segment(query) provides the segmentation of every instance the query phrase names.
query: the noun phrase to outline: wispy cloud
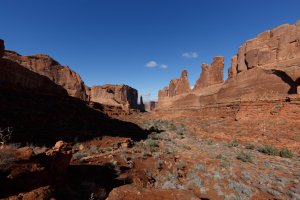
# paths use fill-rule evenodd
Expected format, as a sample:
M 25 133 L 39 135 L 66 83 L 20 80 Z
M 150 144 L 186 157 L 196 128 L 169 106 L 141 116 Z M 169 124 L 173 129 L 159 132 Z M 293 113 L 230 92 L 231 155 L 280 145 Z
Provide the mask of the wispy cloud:
M 168 67 L 169 66 L 165 64 L 161 64 L 160 67 L 163 69 L 167 69 Z
M 149 61 L 148 64 L 147 62 L 145 66 L 149 68 L 153 68 L 158 66 L 157 62 L 152 60 L 153 61 Z
M 185 58 L 197 58 L 198 57 L 198 53 L 196 52 L 186 52 L 181 55 Z
M 151 97 L 151 93 L 147 92 L 149 93 L 146 93 L 142 94 L 142 97 L 145 99 L 147 99 Z

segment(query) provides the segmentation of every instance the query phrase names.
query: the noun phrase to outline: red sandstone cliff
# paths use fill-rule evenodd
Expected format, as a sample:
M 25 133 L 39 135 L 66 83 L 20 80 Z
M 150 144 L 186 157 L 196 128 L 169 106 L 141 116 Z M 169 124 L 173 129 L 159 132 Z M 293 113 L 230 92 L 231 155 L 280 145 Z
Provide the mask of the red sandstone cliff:
M 75 72 L 66 66 L 63 66 L 47 55 L 41 54 L 26 56 L 22 56 L 12 51 L 4 51 L 4 41 L 0 39 L 0 56 L 4 56 L 0 64 L 0 86 L 13 89 L 31 90 L 35 92 L 44 93 L 55 95 L 67 95 L 78 98 L 84 101 L 90 101 L 109 105 L 120 106 L 124 109 L 138 109 L 137 100 L 138 94 L 137 90 L 126 85 L 113 85 L 95 86 L 91 88 L 85 85 L 80 76 Z
M 99 86 L 95 86 L 91 87 L 90 92 L 90 101 L 108 105 L 121 106 L 126 110 L 127 109 L 137 109 L 138 107 L 137 98 L 138 100 L 138 94 L 137 90 L 127 85 L 116 85 L 106 84 L 108 85 Z
M 194 90 L 195 91 L 200 90 L 205 87 L 223 82 L 223 77 L 224 61 L 224 57 L 222 56 L 218 56 L 216 57 L 215 57 L 212 63 L 213 64 L 202 64 L 202 71 L 200 76 L 195 85 Z
M 28 56 L 22 56 L 14 52 L 10 51 L 5 51 L 4 58 L 19 64 L 19 65 L 36 73 L 43 76 L 47 77 L 56 84 L 62 87 L 67 91 L 70 96 L 82 99 L 83 101 L 88 100 L 86 92 L 84 83 L 79 75 L 68 67 L 67 66 L 63 66 L 49 56 L 48 55 L 40 54 Z
M 300 94 L 300 20 L 294 25 L 285 24 L 270 30 L 266 31 L 258 35 L 256 38 L 249 40 L 239 48 L 237 55 L 233 56 L 231 61 L 231 65 L 228 71 L 228 79 L 223 83 L 223 78 L 224 57 L 216 57 L 211 65 L 206 64 L 202 65 L 202 71 L 193 91 L 179 97 L 170 95 L 170 87 L 159 91 L 159 97 L 158 108 L 198 108 L 205 105 L 212 104 L 238 101 L 242 98 L 262 98 L 265 96 L 282 96 L 292 94 Z

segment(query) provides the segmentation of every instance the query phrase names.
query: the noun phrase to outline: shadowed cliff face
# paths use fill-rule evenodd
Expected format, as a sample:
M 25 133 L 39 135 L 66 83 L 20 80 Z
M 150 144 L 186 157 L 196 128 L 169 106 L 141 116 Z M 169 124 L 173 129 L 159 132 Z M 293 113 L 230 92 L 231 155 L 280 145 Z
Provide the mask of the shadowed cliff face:
M 47 55 L 41 54 L 34 55 L 28 56 L 22 56 L 14 52 L 10 51 L 5 51 L 4 58 L 12 61 L 19 64 L 19 65 L 36 73 L 40 75 L 48 77 L 52 81 L 56 84 L 64 88 L 68 93 L 68 95 L 84 100 L 88 100 L 86 89 L 84 83 L 79 75 L 68 67 L 67 66 L 63 66 L 53 59 Z

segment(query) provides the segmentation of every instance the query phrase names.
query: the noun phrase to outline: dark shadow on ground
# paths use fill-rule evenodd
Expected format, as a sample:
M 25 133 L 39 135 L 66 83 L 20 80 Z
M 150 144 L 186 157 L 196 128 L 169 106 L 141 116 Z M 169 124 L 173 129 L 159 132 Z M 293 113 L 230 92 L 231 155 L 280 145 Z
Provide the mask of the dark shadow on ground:
M 122 180 L 117 179 L 118 175 L 118 171 L 115 171 L 114 166 L 110 164 L 99 166 L 101 165 L 73 165 L 69 166 L 69 170 L 68 174 L 65 179 L 65 182 L 60 185 L 56 185 L 54 194 L 57 199 L 73 199 L 84 200 L 89 199 L 92 193 L 96 199 L 105 199 L 113 188 L 121 186 L 126 184 L 130 184 L 130 181 L 126 179 Z
M 20 90 L 0 87 L 0 128 L 13 127 L 12 142 L 31 143 L 35 145 L 41 145 L 52 146 L 57 140 L 63 140 L 67 142 L 84 141 L 95 137 L 107 135 L 110 136 L 117 136 L 128 137 L 134 140 L 146 139 L 148 133 L 135 124 L 111 118 L 107 115 L 92 108 L 85 102 L 78 99 L 67 96 L 57 96 L 38 93 L 34 93 L 33 91 Z

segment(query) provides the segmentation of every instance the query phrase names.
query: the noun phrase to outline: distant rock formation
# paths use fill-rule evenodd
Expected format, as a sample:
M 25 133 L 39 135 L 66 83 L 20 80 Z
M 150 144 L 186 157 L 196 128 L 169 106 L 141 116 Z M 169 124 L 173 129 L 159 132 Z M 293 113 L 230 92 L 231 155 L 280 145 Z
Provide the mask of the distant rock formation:
M 223 78 L 224 58 L 220 56 L 215 57 L 211 65 L 203 64 L 201 74 L 192 92 L 187 92 L 181 96 L 176 96 L 176 90 L 173 85 L 178 85 L 179 80 L 172 80 L 169 86 L 159 91 L 158 98 L 158 108 L 198 108 L 205 105 L 220 103 L 236 102 L 246 98 L 256 98 L 260 99 L 265 97 L 295 94 L 300 94 L 300 20 L 294 25 L 285 24 L 271 30 L 266 31 L 258 35 L 256 38 L 249 40 L 239 48 L 238 53 L 232 57 L 227 80 L 223 83 Z
M 187 70 L 185 68 L 184 71 L 183 69 L 180 77 L 176 85 L 175 90 L 175 95 L 173 96 L 178 95 L 185 94 L 191 92 L 191 90 L 188 78 Z M 169 87 L 170 89 L 172 88 L 170 87 Z
M 60 65 L 59 63 L 47 55 L 41 54 L 34 55 L 28 56 L 22 56 L 12 51 L 5 51 L 4 58 L 12 61 L 19 64 L 19 65 L 36 73 L 43 76 L 47 77 L 56 84 L 62 87 L 67 91 L 70 96 L 74 97 L 79 98 L 85 101 L 88 100 L 87 93 L 86 95 L 85 87 L 84 83 L 79 75 L 68 67 Z
M 156 106 L 157 106 L 157 102 L 155 101 L 148 101 L 150 102 L 146 102 L 145 105 L 145 109 L 147 112 L 155 110 Z
M 179 79 L 172 79 L 169 84 L 169 87 L 166 87 L 159 91 L 158 97 L 160 98 L 169 97 L 173 97 L 178 95 L 185 94 L 191 92 L 190 86 L 187 73 L 187 70 L 183 69 L 181 75 Z
M 137 109 L 138 107 L 137 98 L 138 100 L 138 94 L 137 90 L 127 85 L 116 85 L 106 84 L 108 85 L 99 86 L 95 86 L 91 87 L 90 94 L 90 101 L 108 105 L 121 106 L 126 110 L 127 109 Z
M 163 89 L 159 90 L 158 95 L 158 99 L 162 99 L 166 97 L 169 97 L 169 87 L 164 87 Z
M 223 82 L 223 77 L 224 61 L 224 57 L 222 56 L 218 56 L 216 57 L 215 57 L 212 63 L 213 64 L 202 64 L 202 71 L 200 76 L 195 85 L 195 86 L 193 90 L 195 91 L 200 90 L 211 85 L 218 84 Z
M 19 55 L 18 53 L 12 51 L 4 50 L 4 41 L 0 39 L 0 56 L 3 56 L 0 67 L 0 86 L 16 89 L 16 88 L 30 90 L 34 90 L 35 92 L 46 93 L 54 95 L 68 95 L 86 101 L 91 101 L 103 104 L 121 106 L 124 110 L 133 109 L 140 109 L 137 103 L 137 99 L 138 95 L 137 90 L 126 85 L 109 85 L 97 86 L 90 88 L 86 86 L 79 75 L 68 67 L 67 66 L 63 66 L 47 55 L 41 54 L 26 56 Z

